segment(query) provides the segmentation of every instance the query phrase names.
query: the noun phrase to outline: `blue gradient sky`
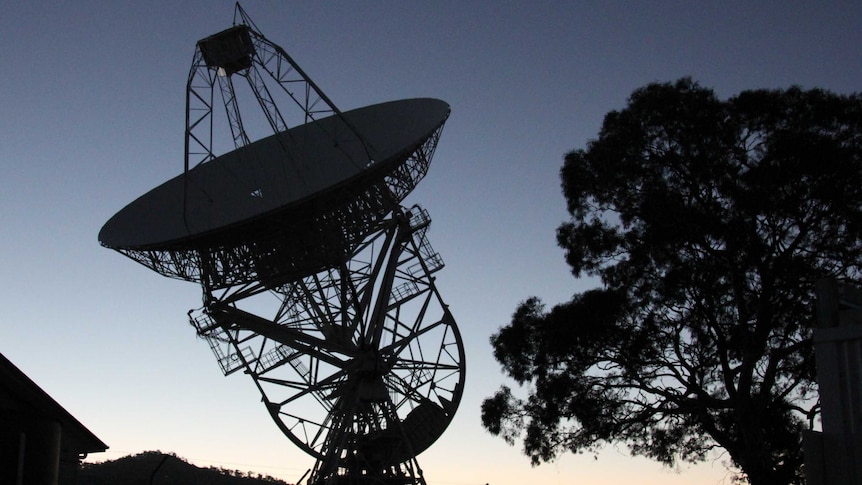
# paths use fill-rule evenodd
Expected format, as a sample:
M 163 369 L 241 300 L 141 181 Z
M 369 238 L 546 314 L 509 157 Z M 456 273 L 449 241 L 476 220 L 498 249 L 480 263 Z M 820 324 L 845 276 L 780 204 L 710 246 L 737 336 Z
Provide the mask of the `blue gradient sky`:
M 862 2 L 521 2 L 485 1 L 285 2 L 248 0 L 242 4 L 266 36 L 284 47 L 343 110 L 398 98 L 427 96 L 444 99 L 453 107 L 429 175 L 406 202 L 423 204 L 434 218 L 429 237 L 448 265 L 438 276 L 440 290 L 458 320 L 467 347 L 468 387 L 452 427 L 419 461 L 431 483 L 439 485 L 590 484 L 709 484 L 730 483 L 722 455 L 701 466 L 669 470 L 611 447 L 598 455 L 567 456 L 552 464 L 531 468 L 527 458 L 481 429 L 478 406 L 504 381 L 487 340 L 524 298 L 536 294 L 552 305 L 593 284 L 571 278 L 554 238 L 555 227 L 566 217 L 557 174 L 565 152 L 596 136 L 605 112 L 623 107 L 632 90 L 646 83 L 689 75 L 726 97 L 748 88 L 821 87 L 843 93 L 859 91 L 862 71 Z M 251 380 L 242 375 L 223 377 L 208 347 L 186 322 L 186 310 L 200 305 L 200 289 L 194 284 L 166 279 L 97 244 L 99 227 L 126 203 L 182 170 L 185 82 L 196 41 L 231 25 L 234 2 L 31 1 L 6 4 L 0 16 L 0 239 L 0 350 L 112 448 L 96 461 L 152 449 L 175 452 L 197 464 L 254 470 L 294 481 L 314 463 L 280 434 L 266 413 Z

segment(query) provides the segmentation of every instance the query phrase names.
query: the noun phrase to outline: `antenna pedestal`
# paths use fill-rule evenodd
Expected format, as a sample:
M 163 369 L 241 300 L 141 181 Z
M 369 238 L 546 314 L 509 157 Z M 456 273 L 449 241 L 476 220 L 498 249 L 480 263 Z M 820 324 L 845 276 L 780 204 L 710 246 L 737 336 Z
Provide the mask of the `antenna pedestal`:
M 426 235 L 430 222 L 427 212 L 417 206 L 396 211 L 339 264 L 279 286 L 258 283 L 204 292 L 205 307 L 191 315 L 198 334 L 207 339 L 225 375 L 241 370 L 253 379 L 273 420 L 294 443 L 318 460 L 308 484 L 425 484 L 415 457 L 430 446 L 448 426 L 461 399 L 465 374 L 463 344 L 455 322 L 436 288 L 433 275 L 444 263 L 430 245 Z

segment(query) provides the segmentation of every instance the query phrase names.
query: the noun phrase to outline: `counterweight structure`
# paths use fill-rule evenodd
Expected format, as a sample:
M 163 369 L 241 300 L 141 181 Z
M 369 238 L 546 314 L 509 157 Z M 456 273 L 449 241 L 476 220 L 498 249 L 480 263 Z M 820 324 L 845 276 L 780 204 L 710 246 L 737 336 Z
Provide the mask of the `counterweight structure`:
M 224 375 L 242 371 L 251 377 L 276 425 L 294 443 L 317 460 L 306 481 L 310 484 L 425 484 L 416 456 L 430 446 L 450 424 L 462 396 L 465 373 L 464 349 L 456 323 L 436 288 L 434 275 L 444 264 L 427 239 L 430 218 L 424 208 L 402 206 L 403 200 L 426 173 L 450 109 L 442 100 L 410 98 L 341 113 L 283 49 L 265 38 L 238 4 L 233 27 L 198 42 L 187 84 L 185 171 L 131 203 L 103 226 L 99 242 L 164 275 L 198 283 L 203 289 L 203 306 L 188 313 L 191 324 L 208 342 Z M 271 134 L 252 143 L 242 99 L 251 99 Z M 218 124 L 215 99 L 225 106 L 225 121 Z M 218 156 L 216 144 L 228 141 L 228 152 Z

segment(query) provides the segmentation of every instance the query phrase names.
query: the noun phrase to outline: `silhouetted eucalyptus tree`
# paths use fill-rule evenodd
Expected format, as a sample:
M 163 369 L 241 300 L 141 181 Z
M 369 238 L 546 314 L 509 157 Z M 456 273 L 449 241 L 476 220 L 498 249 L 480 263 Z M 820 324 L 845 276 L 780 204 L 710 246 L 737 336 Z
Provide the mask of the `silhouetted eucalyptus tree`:
M 598 275 L 604 285 L 546 311 L 540 300 L 532 297 L 519 305 L 510 322 L 491 338 L 495 356 L 509 376 L 528 388 L 529 398 L 519 399 L 505 386 L 481 405 L 485 428 L 512 443 L 520 439 L 534 464 L 553 459 L 560 451 L 585 452 L 612 442 L 624 443 L 632 453 L 667 463 L 702 461 L 710 450 L 721 447 L 753 485 L 801 483 L 801 431 L 819 415 L 810 333 L 814 324 L 813 283 L 826 276 L 859 283 L 862 260 L 862 98 L 802 89 L 745 91 L 726 102 L 688 78 L 670 84 L 652 84 L 633 92 L 625 109 L 607 114 L 597 140 L 566 155 L 561 173 L 563 192 L 572 218 L 558 229 L 557 237 L 575 276 Z

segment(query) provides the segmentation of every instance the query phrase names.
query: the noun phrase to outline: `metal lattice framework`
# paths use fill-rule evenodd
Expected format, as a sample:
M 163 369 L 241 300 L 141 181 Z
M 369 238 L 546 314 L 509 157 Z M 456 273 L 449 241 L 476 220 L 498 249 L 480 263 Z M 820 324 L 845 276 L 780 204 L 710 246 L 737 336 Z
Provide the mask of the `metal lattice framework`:
M 238 148 L 249 143 L 249 137 L 245 129 L 233 80 L 235 75 L 245 79 L 274 134 L 290 129 L 289 120 L 279 108 L 275 94 L 286 95 L 298 109 L 291 110 L 296 116 L 294 125 L 306 124 L 332 115 L 341 117 L 348 129 L 358 136 L 355 129 L 343 118 L 341 112 L 284 49 L 264 37 L 244 10 L 237 3 L 234 27 L 198 42 L 189 74 L 186 93 L 186 143 L 185 170 L 217 157 L 213 150 L 214 97 L 216 84 L 223 101 L 234 146 Z M 334 131 L 331 135 L 336 141 L 339 135 Z M 237 24 L 237 14 L 241 20 Z
M 425 211 L 416 206 L 407 212 L 398 211 L 388 218 L 340 265 L 275 288 L 260 283 L 206 293 L 206 305 L 190 317 L 199 334 L 207 339 L 225 375 L 242 370 L 253 378 L 269 411 L 283 432 L 297 445 L 318 460 L 309 483 L 422 483 L 415 456 L 433 443 L 450 423 L 461 397 L 464 379 L 464 353 L 458 328 L 438 292 L 431 275 L 443 267 L 443 262 L 425 237 L 430 220 Z M 268 317 L 261 316 L 263 307 L 269 307 Z
M 426 174 L 443 128 L 442 123 L 425 141 L 404 151 L 401 157 L 373 170 L 347 187 L 319 199 L 313 212 L 302 206 L 261 217 L 244 225 L 241 238 L 235 230 L 165 247 L 114 248 L 164 276 L 202 283 L 210 287 L 221 288 L 261 280 L 276 282 L 319 270 L 352 251 L 369 233 L 369 228 L 391 213 Z M 242 23 L 198 42 L 188 80 L 186 94 L 185 171 L 216 158 L 213 148 L 216 92 L 222 98 L 233 146 L 239 148 L 249 143 L 233 79 L 238 76 L 247 82 L 273 133 L 282 133 L 288 128 L 285 115 L 276 105 L 272 92 L 288 95 L 296 123 L 333 131 L 326 134 L 338 145 L 339 129 L 347 129 L 368 149 L 368 144 L 330 100 L 283 49 L 260 34 L 247 14 L 237 4 L 237 11 Z M 330 115 L 338 117 L 341 123 L 313 123 Z M 375 161 L 367 159 L 353 161 L 358 166 L 365 166 Z M 316 254 L 309 254 L 309 248 L 316 248 Z M 317 228 L 314 232 L 305 231 L 309 227 Z
M 434 275 L 444 264 L 426 238 L 431 219 L 421 207 L 405 208 L 400 204 L 426 174 L 448 114 L 448 105 L 421 131 L 417 141 L 401 144 L 381 161 L 374 161 L 369 153 L 378 153 L 282 48 L 267 40 L 237 3 L 234 26 L 198 42 L 187 82 L 185 148 L 182 220 L 188 230 L 188 180 L 190 170 L 216 159 L 214 143 L 227 139 L 234 151 L 252 145 L 237 85 L 246 85 L 288 163 L 300 155 L 290 152 L 292 127 L 312 130 L 349 160 L 358 172 L 334 187 L 326 187 L 304 200 L 290 203 L 232 224 L 163 243 L 108 246 L 163 275 L 199 283 L 203 290 L 203 307 L 189 312 L 190 322 L 210 346 L 224 375 L 242 371 L 253 379 L 274 422 L 290 440 L 317 460 L 306 483 L 313 485 L 403 485 L 426 484 L 416 456 L 434 443 L 451 422 L 462 397 L 465 375 L 464 347 L 455 321 L 437 290 Z M 215 133 L 216 99 L 225 107 L 226 133 Z M 357 141 L 359 149 L 343 149 L 345 139 Z M 278 108 L 286 99 L 290 112 Z M 265 152 L 249 150 L 255 157 Z
M 374 173 L 350 187 L 334 192 L 318 202 L 319 211 L 310 214 L 303 208 L 293 211 L 285 211 L 249 222 L 239 239 L 233 231 L 217 236 L 210 235 L 205 241 L 190 241 L 184 245 L 178 244 L 168 248 L 116 248 L 119 252 L 161 274 L 168 277 L 203 283 L 210 287 L 219 288 L 263 280 L 274 281 L 293 278 L 323 268 L 350 253 L 370 232 L 375 225 L 399 206 L 399 204 L 426 174 L 443 128 L 442 124 L 425 142 L 394 163 L 394 169 L 387 172 Z M 313 234 L 306 231 L 308 227 L 318 228 Z

